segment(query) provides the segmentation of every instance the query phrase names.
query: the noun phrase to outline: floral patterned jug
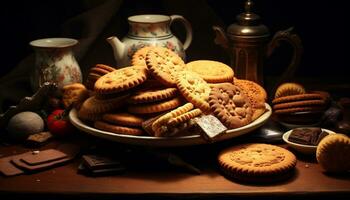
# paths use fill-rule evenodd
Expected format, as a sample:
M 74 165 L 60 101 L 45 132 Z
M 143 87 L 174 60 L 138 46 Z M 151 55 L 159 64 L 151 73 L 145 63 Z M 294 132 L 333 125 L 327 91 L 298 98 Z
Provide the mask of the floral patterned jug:
M 127 35 L 120 41 L 118 38 L 114 36 L 107 38 L 107 40 L 111 45 L 113 49 L 115 59 L 117 62 L 118 67 L 122 67 L 130 65 L 131 58 L 135 51 L 145 46 L 159 46 L 166 47 L 172 50 L 182 57 L 185 61 L 185 50 L 188 48 L 192 41 L 192 29 L 190 24 L 183 16 L 177 15 L 173 15 L 169 16 L 165 15 L 135 15 L 128 18 L 129 27 L 129 31 Z M 186 39 L 183 45 L 180 40 L 172 34 L 170 28 L 171 24 L 176 21 L 178 21 L 183 23 L 186 30 Z
M 31 86 L 34 92 L 45 82 L 55 82 L 60 89 L 64 86 L 68 84 L 75 83 L 82 83 L 82 74 L 79 66 L 73 54 L 72 47 L 76 45 L 78 42 L 77 40 L 68 38 L 47 38 L 45 39 L 41 39 L 35 40 L 30 42 L 30 45 L 34 48 L 35 52 L 35 67 L 34 72 L 31 77 Z

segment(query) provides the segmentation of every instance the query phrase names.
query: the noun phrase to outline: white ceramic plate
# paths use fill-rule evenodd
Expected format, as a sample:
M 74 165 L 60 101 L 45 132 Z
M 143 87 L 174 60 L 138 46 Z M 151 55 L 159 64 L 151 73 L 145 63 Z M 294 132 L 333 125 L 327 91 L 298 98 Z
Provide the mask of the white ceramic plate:
M 295 143 L 288 140 L 289 138 L 289 136 L 294 129 L 292 129 L 283 134 L 283 139 L 288 145 L 289 146 L 299 152 L 306 154 L 315 154 L 317 147 L 316 145 L 307 145 Z M 322 131 L 325 131 L 329 133 L 330 134 L 336 134 L 336 133 L 330 130 L 322 128 Z M 309 127 L 299 127 L 302 128 L 311 128 Z
M 137 136 L 118 134 L 110 132 L 100 130 L 93 127 L 87 125 L 83 122 L 77 117 L 77 112 L 74 108 L 69 112 L 69 117 L 72 124 L 80 130 L 92 135 L 114 141 L 122 143 L 138 145 L 149 146 L 167 147 L 182 146 L 188 146 L 193 145 L 204 144 L 209 143 L 198 134 L 190 135 L 189 136 L 169 137 L 163 137 L 141 136 Z M 219 137 L 217 140 L 218 141 L 224 140 L 239 136 L 250 132 L 258 128 L 267 122 L 272 113 L 271 107 L 267 103 L 266 105 L 267 111 L 261 116 L 257 119 L 251 123 L 245 126 L 239 128 L 227 130 L 226 133 Z

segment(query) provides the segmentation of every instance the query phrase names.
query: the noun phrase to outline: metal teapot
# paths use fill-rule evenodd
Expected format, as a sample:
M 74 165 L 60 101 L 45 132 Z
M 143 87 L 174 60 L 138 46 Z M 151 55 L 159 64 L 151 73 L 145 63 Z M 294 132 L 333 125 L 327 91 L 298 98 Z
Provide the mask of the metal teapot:
M 295 34 L 291 34 L 292 28 L 282 31 L 278 31 L 274 36 L 270 42 L 269 41 L 270 34 L 268 29 L 265 25 L 261 24 L 259 16 L 251 12 L 252 2 L 249 0 L 245 2 L 245 12 L 240 14 L 236 17 L 237 23 L 232 24 L 227 28 L 227 32 L 225 33 L 222 28 L 215 26 L 213 28 L 216 34 L 215 43 L 220 45 L 227 50 L 231 58 L 231 66 L 234 70 L 237 78 L 245 79 L 253 81 L 263 85 L 263 65 L 266 57 L 270 56 L 274 50 L 279 45 L 281 41 L 286 41 L 292 45 L 294 52 L 291 63 L 286 69 L 279 82 L 289 79 L 294 73 L 299 64 L 302 52 L 302 46 L 300 38 Z

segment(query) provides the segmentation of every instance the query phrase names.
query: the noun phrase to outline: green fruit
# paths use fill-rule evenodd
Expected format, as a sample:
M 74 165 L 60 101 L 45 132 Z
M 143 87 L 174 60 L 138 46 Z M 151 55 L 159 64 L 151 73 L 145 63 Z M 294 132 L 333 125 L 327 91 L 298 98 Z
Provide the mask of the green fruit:
M 10 119 L 8 124 L 7 129 L 10 134 L 10 137 L 17 140 L 24 140 L 30 135 L 41 132 L 44 130 L 44 123 L 43 119 L 36 113 L 27 111 L 26 112 L 22 112 L 15 115 Z

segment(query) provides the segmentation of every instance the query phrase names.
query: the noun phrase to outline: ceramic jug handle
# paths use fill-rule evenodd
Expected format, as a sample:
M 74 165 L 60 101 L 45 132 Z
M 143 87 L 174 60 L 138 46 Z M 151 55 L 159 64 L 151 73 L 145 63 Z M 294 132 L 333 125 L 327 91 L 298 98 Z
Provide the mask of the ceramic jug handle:
M 186 20 L 183 16 L 177 15 L 171 15 L 171 17 L 170 15 L 171 21 L 170 26 L 174 21 L 178 21 L 184 24 L 186 31 L 186 37 L 185 41 L 183 45 L 184 50 L 186 50 L 190 45 L 192 41 L 192 29 L 191 25 L 188 20 Z
M 292 34 L 293 27 L 287 29 L 282 31 L 278 31 L 274 36 L 268 46 L 267 53 L 268 58 L 273 52 L 275 48 L 279 46 L 281 41 L 285 41 L 289 43 L 293 48 L 293 56 L 291 61 L 289 65 L 285 71 L 282 75 L 279 81 L 277 82 L 275 87 L 279 85 L 280 83 L 291 79 L 294 74 L 295 73 L 300 62 L 303 49 L 302 43 L 300 37 L 296 34 Z

